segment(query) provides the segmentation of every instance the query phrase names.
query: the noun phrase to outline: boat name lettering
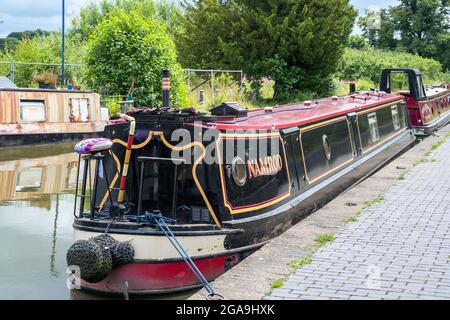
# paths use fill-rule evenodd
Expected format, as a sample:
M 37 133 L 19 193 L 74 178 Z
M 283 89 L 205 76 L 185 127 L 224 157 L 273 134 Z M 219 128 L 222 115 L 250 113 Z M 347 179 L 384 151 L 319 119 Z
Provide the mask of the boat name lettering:
M 283 166 L 282 157 L 278 154 L 270 156 L 253 160 L 247 160 L 248 173 L 249 179 L 255 178 L 261 176 L 275 175 L 282 170 Z

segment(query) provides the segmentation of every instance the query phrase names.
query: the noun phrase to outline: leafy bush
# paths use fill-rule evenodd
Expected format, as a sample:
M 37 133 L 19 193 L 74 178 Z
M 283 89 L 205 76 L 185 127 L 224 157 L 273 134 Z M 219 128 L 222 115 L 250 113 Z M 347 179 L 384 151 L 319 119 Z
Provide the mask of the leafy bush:
M 161 84 L 163 69 L 171 70 L 171 105 L 184 107 L 187 103 L 187 90 L 183 80 L 183 71 L 177 61 L 176 50 L 171 36 L 167 34 L 165 26 L 160 20 L 144 17 L 136 12 L 126 12 L 122 10 L 116 10 L 99 24 L 89 39 L 86 61 L 88 75 L 94 86 L 100 89 L 106 89 L 109 93 L 121 95 L 126 94 L 133 80 L 135 81 L 134 99 L 138 106 L 161 106 L 162 96 Z
M 171 31 L 178 30 L 179 27 L 178 20 L 174 17 L 182 10 L 175 2 L 168 0 L 102 0 L 97 2 L 90 2 L 87 6 L 80 9 L 80 14 L 71 20 L 71 27 L 69 34 L 80 36 L 83 40 L 87 40 L 94 30 L 97 25 L 101 23 L 104 19 L 117 10 L 132 11 L 136 12 L 145 17 L 154 18 L 158 18 L 165 21 L 170 32 Z
M 34 62 L 60 64 L 61 62 L 61 34 L 52 33 L 45 36 L 37 36 L 33 38 L 25 38 L 19 41 L 15 49 L 0 53 L 0 61 Z M 61 71 L 60 66 L 31 65 L 21 65 L 15 64 L 15 82 L 18 86 L 25 87 L 37 86 L 33 82 L 32 77 L 34 74 L 45 73 L 52 73 L 60 75 Z M 65 46 L 65 62 L 68 64 L 80 64 L 85 54 L 85 45 L 75 37 L 66 37 Z M 66 66 L 65 73 L 65 78 L 74 85 L 83 85 L 83 68 L 76 66 Z M 4 75 L 9 73 L 9 65 L 2 65 L 1 72 Z
M 428 84 L 434 82 L 442 80 L 445 76 L 442 71 L 442 67 L 440 63 L 434 59 L 421 57 L 403 52 L 383 50 L 372 48 L 361 50 L 347 48 L 338 67 L 338 78 L 347 80 L 351 79 L 356 80 L 364 79 L 377 84 L 380 82 L 381 71 L 386 68 L 414 68 L 420 70 L 424 78 L 424 82 Z
M 378 87 L 378 84 L 376 85 L 372 82 L 365 79 L 360 79 L 356 84 L 356 89 L 357 91 L 361 91 L 365 90 L 374 89 Z
M 108 109 L 110 115 L 113 116 L 119 114 L 121 111 L 121 105 L 118 103 L 122 101 L 121 100 L 116 98 L 117 99 L 112 99 L 104 100 L 104 102 L 106 106 Z

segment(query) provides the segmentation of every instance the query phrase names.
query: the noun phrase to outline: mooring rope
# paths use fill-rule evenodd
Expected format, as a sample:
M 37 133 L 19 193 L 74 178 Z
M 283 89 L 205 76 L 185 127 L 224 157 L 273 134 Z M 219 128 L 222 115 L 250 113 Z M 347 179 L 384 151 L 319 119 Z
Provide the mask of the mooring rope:
M 187 252 L 180 243 L 167 224 L 166 220 L 170 221 L 173 220 L 162 216 L 161 214 L 153 214 L 146 211 L 145 215 L 155 221 L 158 226 L 171 243 L 187 265 L 203 286 L 208 292 L 207 299 L 216 299 L 223 300 L 224 296 L 220 293 L 216 293 L 208 281 L 192 260 Z

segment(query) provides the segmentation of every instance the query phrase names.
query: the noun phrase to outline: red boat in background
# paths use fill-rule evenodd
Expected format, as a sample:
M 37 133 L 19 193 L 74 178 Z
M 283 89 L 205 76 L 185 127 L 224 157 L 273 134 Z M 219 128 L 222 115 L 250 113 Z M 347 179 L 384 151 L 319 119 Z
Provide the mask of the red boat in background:
M 409 117 L 413 131 L 417 135 L 428 135 L 432 133 L 450 122 L 450 84 L 444 84 L 440 86 L 435 86 L 425 89 L 420 71 L 415 69 L 397 68 L 383 70 L 381 78 L 380 90 L 389 93 L 394 92 L 394 87 L 393 78 L 399 74 L 405 75 L 410 90 L 396 92 L 405 98 Z

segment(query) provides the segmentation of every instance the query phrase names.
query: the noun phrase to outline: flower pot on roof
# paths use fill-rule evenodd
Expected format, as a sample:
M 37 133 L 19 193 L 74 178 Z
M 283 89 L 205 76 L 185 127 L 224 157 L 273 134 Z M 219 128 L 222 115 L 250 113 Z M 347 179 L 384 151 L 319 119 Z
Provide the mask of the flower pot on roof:
M 47 72 L 43 73 L 33 74 L 33 82 L 38 83 L 40 89 L 54 89 L 56 88 L 56 84 L 58 80 L 58 75 L 50 72 Z

